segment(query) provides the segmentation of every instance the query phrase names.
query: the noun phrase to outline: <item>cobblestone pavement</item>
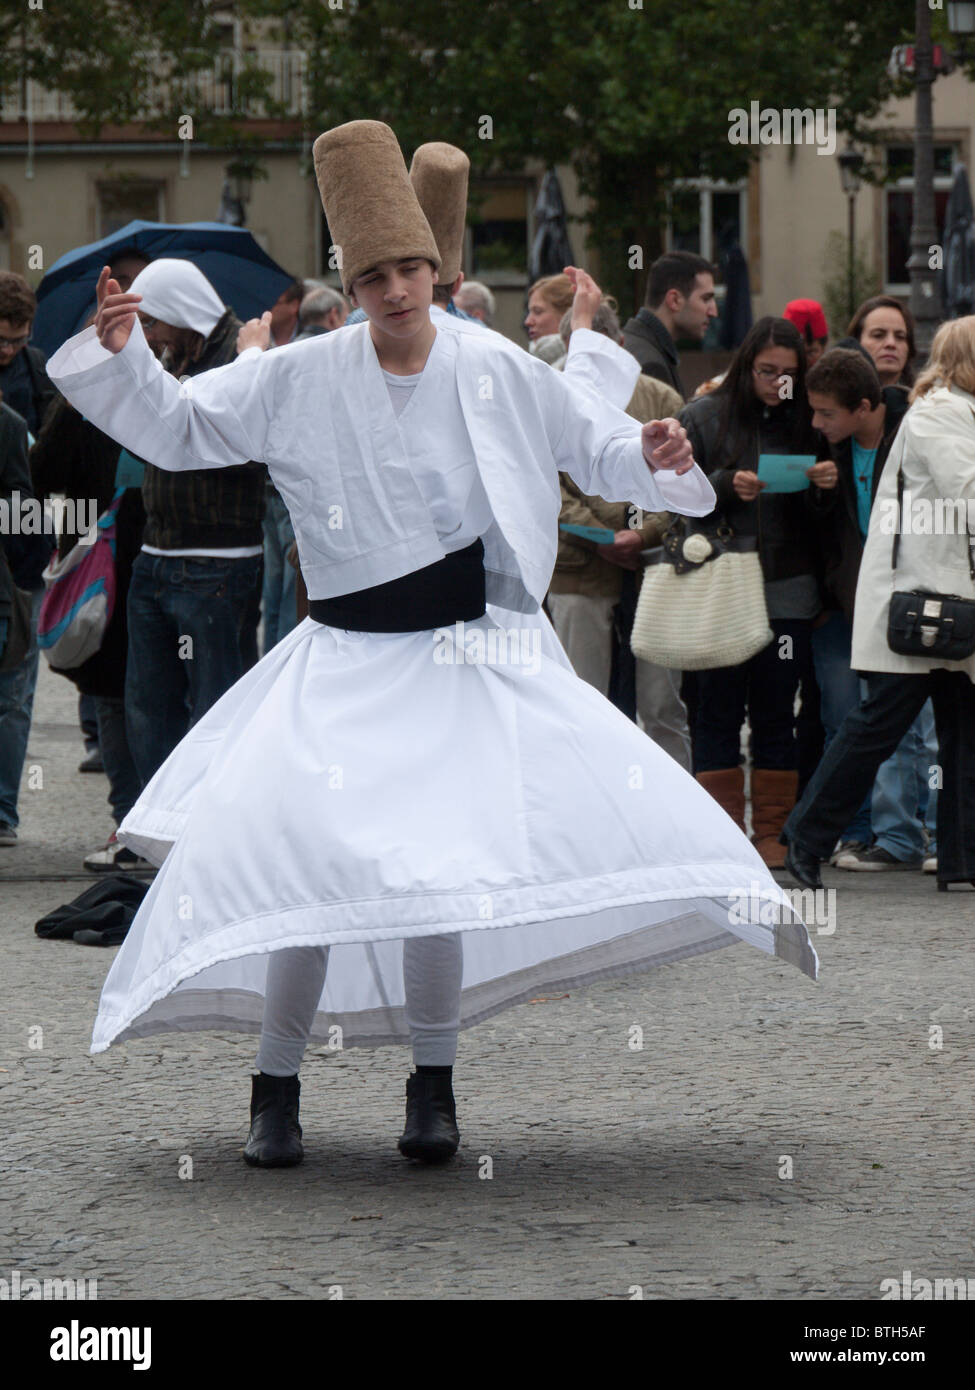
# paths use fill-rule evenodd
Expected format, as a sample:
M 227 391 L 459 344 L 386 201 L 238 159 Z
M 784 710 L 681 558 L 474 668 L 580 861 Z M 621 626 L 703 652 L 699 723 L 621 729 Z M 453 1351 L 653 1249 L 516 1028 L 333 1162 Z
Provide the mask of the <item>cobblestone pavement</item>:
M 72 686 L 44 670 L 22 794 L 21 845 L 0 851 L 3 1016 L 0 1031 L 0 1277 L 97 1279 L 98 1297 L 201 1298 L 344 1298 L 627 1299 L 638 1285 L 646 1298 L 877 1298 L 884 1277 L 973 1277 L 972 972 L 975 895 L 969 889 L 938 896 L 930 876 L 826 874 L 838 894 L 835 933 L 815 937 L 823 968 L 819 984 L 743 945 L 565 997 L 522 1006 L 462 1035 L 455 1084 L 463 1145 L 457 1160 L 443 1170 L 414 1167 L 398 1154 L 408 1050 L 310 1052 L 302 1072 L 306 1163 L 294 1171 L 251 1171 L 242 1162 L 255 1040 L 238 1035 L 196 1034 L 134 1042 L 93 1059 L 87 1049 L 101 985 L 114 951 L 36 939 L 34 920 L 82 890 L 81 857 L 110 833 L 105 778 L 75 774 L 82 753 Z M 634 1023 L 644 1030 L 642 1051 L 629 1047 Z

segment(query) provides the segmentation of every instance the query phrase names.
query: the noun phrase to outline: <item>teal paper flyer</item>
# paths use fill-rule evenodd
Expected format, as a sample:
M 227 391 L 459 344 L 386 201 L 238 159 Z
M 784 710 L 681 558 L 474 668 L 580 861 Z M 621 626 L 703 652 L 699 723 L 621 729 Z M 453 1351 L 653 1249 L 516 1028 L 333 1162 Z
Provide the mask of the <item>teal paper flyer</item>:
M 816 463 L 816 455 L 777 455 L 761 454 L 758 463 L 758 478 L 766 484 L 765 492 L 794 492 L 806 489 L 811 485 L 805 471 Z
M 599 544 L 612 544 L 615 536 L 615 531 L 596 527 L 585 526 L 568 523 L 560 523 L 560 530 L 579 536 Z

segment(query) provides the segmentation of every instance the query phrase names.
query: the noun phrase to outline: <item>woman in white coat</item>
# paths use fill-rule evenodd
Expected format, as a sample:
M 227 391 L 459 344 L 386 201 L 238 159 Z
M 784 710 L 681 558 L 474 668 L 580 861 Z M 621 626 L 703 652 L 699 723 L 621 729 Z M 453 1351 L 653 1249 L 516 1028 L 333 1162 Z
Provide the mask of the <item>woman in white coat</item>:
M 887 644 L 888 616 L 893 593 L 916 592 L 975 600 L 975 315 L 943 323 L 933 341 L 930 360 L 912 391 L 912 404 L 888 457 L 873 506 L 856 592 L 851 666 L 866 677 L 866 696 L 844 721 L 784 829 L 790 847 L 785 865 L 802 884 L 819 887 L 819 865 L 871 786 L 879 765 L 891 754 L 929 696 L 934 707 L 939 747 L 938 765 L 928 772 L 938 789 L 938 888 L 943 891 L 953 882 L 975 882 L 975 650 L 963 659 L 897 653 Z
M 745 838 L 705 792 L 619 712 L 569 670 L 538 615 L 556 555 L 560 468 L 589 493 L 702 516 L 715 502 L 676 421 L 640 425 L 603 399 L 483 331 L 456 331 L 429 311 L 440 257 L 391 130 L 376 122 L 353 122 L 318 138 L 314 156 L 329 228 L 342 253 L 343 285 L 367 311 L 368 322 L 262 353 L 249 347 L 231 364 L 178 387 L 145 346 L 137 302 L 100 277 L 97 326 L 68 341 L 47 366 L 59 389 L 102 428 L 164 469 L 220 467 L 262 459 L 292 514 L 310 614 L 197 723 L 145 789 L 119 836 L 162 866 L 105 983 L 92 1051 L 154 1032 L 214 1028 L 260 1033 L 246 1161 L 276 1167 L 301 1161 L 297 1071 L 308 1040 L 370 1046 L 411 1042 L 417 1070 L 408 1080 L 404 1155 L 435 1162 L 458 1146 L 451 1078 L 459 1031 L 547 988 L 571 987 L 745 940 L 815 976 L 817 962 L 805 929 Z M 580 329 L 569 352 L 618 353 L 602 336 Z M 497 624 L 502 609 L 519 616 L 510 630 Z

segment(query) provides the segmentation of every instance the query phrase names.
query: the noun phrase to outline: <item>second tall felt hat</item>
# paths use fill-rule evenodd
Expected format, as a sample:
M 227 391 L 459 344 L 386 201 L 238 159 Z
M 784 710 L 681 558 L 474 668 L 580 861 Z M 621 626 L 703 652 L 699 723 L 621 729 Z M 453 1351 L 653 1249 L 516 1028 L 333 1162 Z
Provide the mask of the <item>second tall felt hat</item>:
M 463 258 L 463 243 L 466 220 L 470 161 L 467 155 L 457 147 L 443 142 L 430 142 L 416 149 L 410 170 L 410 177 L 417 197 L 434 235 L 442 260 L 439 276 L 440 286 L 451 286 L 460 272 Z
M 340 275 L 347 294 L 355 278 L 381 261 L 420 257 L 430 260 L 439 270 L 441 259 L 436 240 L 418 201 L 393 130 L 383 122 L 358 120 L 336 127 L 320 135 L 312 146 L 316 176 L 333 244 L 340 249 Z

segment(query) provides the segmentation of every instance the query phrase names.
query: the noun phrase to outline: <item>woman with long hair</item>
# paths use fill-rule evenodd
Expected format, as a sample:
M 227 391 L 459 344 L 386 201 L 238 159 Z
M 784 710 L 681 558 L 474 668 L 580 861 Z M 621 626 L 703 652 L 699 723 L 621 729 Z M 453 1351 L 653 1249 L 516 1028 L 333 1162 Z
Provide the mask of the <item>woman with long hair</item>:
M 975 655 L 955 661 L 936 655 L 903 655 L 892 650 L 887 641 L 889 605 L 894 592 L 927 592 L 934 603 L 944 593 L 975 601 L 975 379 L 975 315 L 943 323 L 934 339 L 930 360 L 910 395 L 912 402 L 886 462 L 872 511 L 856 592 L 852 648 L 852 667 L 865 673 L 866 695 L 845 719 L 785 828 L 790 845 L 786 865 L 803 884 L 819 887 L 819 861 L 827 857 L 838 834 L 873 783 L 878 767 L 894 750 L 928 699 L 932 700 L 938 736 L 938 886 L 975 879 Z M 931 524 L 941 514 L 945 525 Z
M 816 454 L 816 445 L 805 390 L 805 350 L 799 331 L 785 319 L 768 316 L 759 320 L 748 333 L 718 389 L 688 405 L 680 415 L 698 462 L 716 490 L 717 508 L 700 526 L 706 531 L 726 522 L 738 536 L 756 536 L 765 585 L 765 598 L 774 639 L 755 656 L 737 666 L 698 672 L 699 703 L 694 734 L 694 768 L 697 778 L 744 829 L 744 773 L 741 765 L 740 729 L 747 714 L 751 729 L 751 791 L 753 834 L 756 847 L 769 867 L 781 867 L 785 855 L 777 839 L 798 791 L 798 761 L 794 727 L 794 703 L 799 681 L 811 671 L 811 625 L 820 608 L 814 549 L 808 524 L 808 491 L 770 494 L 757 472 L 761 454 Z M 818 464 L 810 470 L 813 482 L 819 477 Z

